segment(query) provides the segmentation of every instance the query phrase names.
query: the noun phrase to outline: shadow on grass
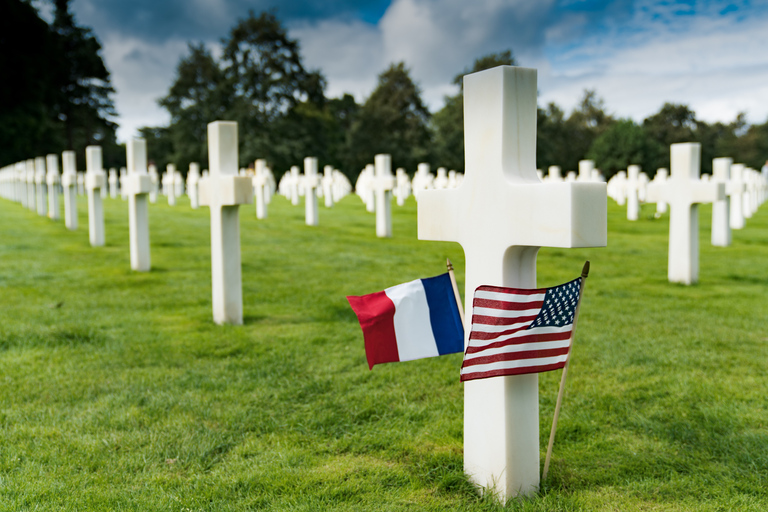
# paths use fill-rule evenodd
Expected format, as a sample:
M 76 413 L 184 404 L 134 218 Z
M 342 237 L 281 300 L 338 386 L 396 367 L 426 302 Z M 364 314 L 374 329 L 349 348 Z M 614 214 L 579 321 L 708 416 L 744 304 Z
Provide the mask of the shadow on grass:
M 73 347 L 85 345 L 98 346 L 103 346 L 106 340 L 92 329 L 75 326 L 63 326 L 54 328 L 41 332 L 13 332 L 9 333 L 5 332 L 0 335 L 0 350 L 4 351 L 16 348 L 43 348 L 66 347 Z

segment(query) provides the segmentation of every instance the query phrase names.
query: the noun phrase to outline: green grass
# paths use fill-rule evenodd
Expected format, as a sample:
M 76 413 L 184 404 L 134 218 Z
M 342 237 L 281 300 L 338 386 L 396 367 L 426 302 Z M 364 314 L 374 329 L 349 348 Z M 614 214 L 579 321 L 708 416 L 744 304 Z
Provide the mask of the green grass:
M 367 368 L 360 329 L 344 296 L 374 292 L 398 283 L 443 272 L 445 256 L 452 258 L 463 291 L 464 254 L 457 244 L 416 241 L 416 203 L 394 208 L 394 239 L 376 239 L 373 218 L 353 196 L 330 210 L 320 208 L 320 227 L 305 227 L 302 209 L 277 196 L 265 221 L 257 221 L 252 205 L 240 208 L 245 326 L 217 326 L 212 323 L 208 209 L 192 210 L 184 198 L 177 207 L 150 205 L 153 272 L 141 274 L 129 270 L 127 202 L 105 199 L 107 247 L 89 247 L 85 198 L 80 198 L 80 228 L 75 232 L 5 200 L 0 205 L 0 510 L 288 510 L 293 511 L 502 510 L 494 500 L 477 496 L 462 471 L 462 386 L 459 381 L 460 355 Z M 639 222 L 626 222 L 624 211 L 609 200 L 609 247 L 597 249 L 542 249 L 538 259 L 538 285 L 555 285 L 577 276 L 585 259 L 592 260 L 550 475 L 537 497 L 507 503 L 508 510 L 768 510 L 768 265 L 768 215 L 762 210 L 738 233 L 729 249 L 709 245 L 709 207 L 701 207 L 701 283 L 686 288 L 666 281 L 668 218 L 653 220 L 653 205 L 644 205 Z M 553 411 L 560 371 L 540 376 L 542 460 Z

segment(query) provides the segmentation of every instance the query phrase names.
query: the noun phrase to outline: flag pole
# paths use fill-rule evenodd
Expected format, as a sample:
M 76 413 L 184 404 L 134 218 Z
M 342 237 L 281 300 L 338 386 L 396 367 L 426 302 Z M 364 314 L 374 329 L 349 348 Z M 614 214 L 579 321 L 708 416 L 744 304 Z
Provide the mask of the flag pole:
M 454 270 L 451 261 L 447 257 L 446 264 L 458 307 L 459 313 L 463 328 L 466 329 L 465 325 L 465 321 L 464 310 L 454 274 Z
M 586 279 L 588 277 L 590 266 L 590 262 L 586 261 L 581 274 L 582 280 L 580 284 L 579 298 L 574 316 L 573 327 L 571 335 L 571 341 L 569 350 L 562 374 L 551 430 L 545 461 L 544 467 L 541 480 L 544 481 L 547 476 L 553 447 L 556 431 L 558 419 L 563 397 L 566 378 L 573 348 L 576 325 L 581 304 L 582 297 Z

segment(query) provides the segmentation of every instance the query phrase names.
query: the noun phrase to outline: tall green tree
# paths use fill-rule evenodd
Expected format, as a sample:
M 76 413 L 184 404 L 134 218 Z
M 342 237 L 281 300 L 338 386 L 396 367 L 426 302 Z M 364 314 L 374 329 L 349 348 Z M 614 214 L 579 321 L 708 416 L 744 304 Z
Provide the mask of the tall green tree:
M 228 39 L 224 41 L 222 64 L 225 78 L 232 95 L 228 118 L 239 122 L 241 137 L 241 160 L 249 162 L 257 158 L 268 158 L 277 172 L 321 149 L 321 144 L 313 144 L 315 137 L 320 136 L 327 116 L 323 115 L 325 79 L 318 71 L 309 71 L 303 66 L 298 42 L 288 37 L 287 32 L 273 13 L 265 12 L 256 17 L 251 11 L 248 17 L 240 21 L 231 31 Z M 299 137 L 304 142 L 298 145 L 291 137 L 291 127 L 301 127 L 304 121 L 316 125 L 309 137 Z
M 19 0 L 0 0 L 0 66 L 5 76 L 0 82 L 0 141 L 0 160 L 8 163 L 32 157 L 72 149 L 83 155 L 85 145 L 98 144 L 103 147 L 105 165 L 118 165 L 125 160 L 115 139 L 114 107 L 111 97 L 113 90 L 109 81 L 109 74 L 100 55 L 100 44 L 89 28 L 78 26 L 69 10 L 69 0 L 55 0 L 54 22 L 48 25 L 29 3 Z
M 347 166 L 352 169 L 355 175 L 379 153 L 387 153 L 392 156 L 393 166 L 405 168 L 412 172 L 420 161 L 428 161 L 430 156 L 431 134 L 429 127 L 430 114 L 421 98 L 421 91 L 412 80 L 404 62 L 392 65 L 379 76 L 377 87 L 359 110 L 350 128 Z
M 626 170 L 629 165 L 640 165 L 649 176 L 653 176 L 657 169 L 654 164 L 663 148 L 658 142 L 651 138 L 643 128 L 630 119 L 622 119 L 615 122 L 600 135 L 595 140 L 586 156 L 595 161 L 596 166 L 601 170 L 605 178 L 609 179 L 620 170 Z
M 463 92 L 463 79 L 464 75 L 488 69 L 502 65 L 518 65 L 510 49 L 501 52 L 489 54 L 476 59 L 472 67 L 454 77 L 453 84 L 459 86 L 459 92 L 453 96 L 446 96 L 444 107 L 432 116 L 432 125 L 434 132 L 434 163 L 443 166 L 463 172 L 465 163 L 464 150 Z
M 115 92 L 110 83 L 110 75 L 100 55 L 101 45 L 91 30 L 77 25 L 69 8 L 70 0 L 55 0 L 54 20 L 51 27 L 55 35 L 58 58 L 51 68 L 55 78 L 56 92 L 54 110 L 57 117 L 61 120 L 66 148 L 82 153 L 85 147 L 92 144 L 101 145 L 103 149 L 105 166 L 117 166 L 124 162 L 126 156 L 116 142 L 116 132 L 117 124 L 112 120 L 117 116 L 111 96 Z
M 163 162 L 162 171 L 167 163 L 174 163 L 181 172 L 185 174 L 190 162 L 199 162 L 204 169 L 208 164 L 207 137 L 207 123 L 226 118 L 229 114 L 229 99 L 233 90 L 224 80 L 224 74 L 219 65 L 203 43 L 196 45 L 190 43 L 188 55 L 184 56 L 178 64 L 175 79 L 167 95 L 157 102 L 168 111 L 171 117 L 170 125 L 164 132 L 156 129 L 143 130 L 143 134 L 152 136 L 153 145 L 148 139 L 149 155 Z M 166 151 L 166 154 L 156 153 L 154 151 Z

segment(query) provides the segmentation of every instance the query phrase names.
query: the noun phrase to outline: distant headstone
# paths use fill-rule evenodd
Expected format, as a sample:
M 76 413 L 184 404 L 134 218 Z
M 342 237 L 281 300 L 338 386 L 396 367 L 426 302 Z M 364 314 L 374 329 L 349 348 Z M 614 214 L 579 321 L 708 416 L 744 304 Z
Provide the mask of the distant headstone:
M 47 216 L 47 190 L 46 175 L 47 175 L 45 157 L 38 157 L 34 159 L 35 165 L 35 178 L 37 213 L 41 216 Z
M 129 223 L 130 257 L 131 269 L 138 271 L 149 271 L 151 267 L 149 227 L 149 208 L 148 195 L 152 188 L 152 182 L 147 170 L 147 151 L 145 139 L 136 138 L 128 140 L 126 145 L 127 159 L 127 174 L 123 181 L 123 190 L 127 194 L 129 203 Z
M 27 195 L 27 208 L 32 211 L 37 211 L 37 205 L 36 203 L 37 199 L 36 182 L 35 159 L 28 159 L 26 162 L 26 173 Z
M 725 196 L 721 199 L 715 201 L 712 206 L 711 242 L 713 246 L 727 247 L 731 245 L 730 210 L 730 197 L 733 193 L 734 189 L 730 183 L 730 171 L 732 163 L 732 158 L 723 157 L 714 159 L 712 180 L 725 186 Z
M 268 214 L 268 199 L 269 189 L 268 176 L 266 170 L 266 160 L 262 159 L 255 160 L 255 172 L 252 181 L 254 192 L 254 199 L 257 219 L 266 219 Z
M 157 167 L 153 164 L 149 164 L 148 169 L 148 173 L 150 177 L 152 185 L 152 188 L 149 194 L 150 203 L 156 203 L 159 192 L 160 184 L 160 179 L 158 174 Z
M 465 298 L 466 318 L 471 318 L 473 293 L 480 284 L 521 288 L 536 288 L 536 257 L 540 247 L 586 247 L 605 246 L 607 238 L 606 186 L 600 183 L 540 183 L 535 173 L 537 97 L 536 70 L 504 66 L 464 76 L 465 176 L 462 186 L 456 189 L 423 191 L 418 202 L 418 234 L 420 239 L 459 242 L 466 255 Z M 538 491 L 540 466 L 538 374 L 529 374 L 476 380 L 464 382 L 464 468 L 471 481 L 496 493 L 502 501 L 519 494 L 530 495 Z
M 291 204 L 295 206 L 299 204 L 300 200 L 300 170 L 298 166 L 292 166 L 290 170 L 290 179 L 289 183 L 290 189 L 290 194 Z
M 437 174 L 434 180 L 434 188 L 440 190 L 448 188 L 448 180 L 447 171 L 445 167 L 441 167 L 437 169 Z
M 391 169 L 391 156 L 387 154 L 380 154 L 375 156 L 375 175 L 372 181 L 371 186 L 375 195 L 376 231 L 377 238 L 387 238 L 392 237 L 392 206 L 391 208 L 392 190 L 394 187 L 394 179 Z
M 548 181 L 555 182 L 559 182 L 563 181 L 561 174 L 561 168 L 558 166 L 549 166 L 548 171 Z
M 199 209 L 199 195 L 198 186 L 200 178 L 200 167 L 197 162 L 190 163 L 187 178 L 187 193 L 190 199 L 190 204 L 192 209 Z
M 63 172 L 61 181 L 64 192 L 65 225 L 67 229 L 74 230 L 78 229 L 77 202 L 77 184 L 78 178 L 76 168 L 76 163 L 75 152 L 70 150 L 62 152 L 62 164 Z
M 653 180 L 650 182 L 655 186 L 663 186 L 668 178 L 668 170 L 665 168 L 659 168 L 656 173 Z M 656 212 L 655 217 L 659 218 L 662 215 L 667 212 L 667 203 L 661 196 L 656 203 Z
M 594 160 L 580 160 L 578 166 L 579 168 L 578 181 L 586 182 L 593 181 L 593 172 L 595 168 Z
M 174 164 L 167 164 L 166 173 L 163 178 L 163 185 L 166 192 L 167 197 L 169 206 L 176 206 L 176 193 L 177 191 L 175 181 L 176 183 L 176 170 Z
M 126 186 L 128 173 L 126 167 L 122 167 L 119 172 L 119 192 L 123 201 L 128 200 L 128 191 Z M 151 179 L 150 182 L 151 185 Z
M 305 223 L 309 226 L 317 226 L 319 219 L 317 192 L 318 187 L 320 183 L 318 173 L 318 161 L 316 157 L 306 157 L 304 160 L 304 184 L 303 188 L 305 193 Z
M 102 200 L 102 191 L 106 185 L 106 174 L 103 169 L 102 158 L 102 148 L 99 146 L 88 146 L 86 149 L 86 187 L 88 195 L 89 227 L 89 238 L 92 246 L 103 246 L 105 243 L 105 229 L 104 214 Z
M 108 180 L 107 178 L 109 192 L 109 196 L 114 199 L 118 197 L 118 176 L 116 168 L 112 168 L 108 170 Z
M 670 282 L 689 285 L 698 282 L 699 259 L 698 228 L 698 204 L 712 202 L 723 198 L 725 194 L 724 184 L 714 182 L 706 183 L 699 180 L 701 146 L 697 143 L 671 144 L 671 175 L 664 186 L 649 186 L 648 192 L 651 203 L 662 198 L 669 204 L 670 214 L 669 252 L 668 263 L 668 278 Z
M 639 216 L 639 191 L 641 186 L 640 177 L 640 166 L 634 165 L 630 165 L 627 170 L 626 191 L 627 219 L 631 221 L 636 221 Z
M 324 205 L 327 209 L 333 207 L 334 202 L 333 193 L 333 167 L 329 165 L 325 165 L 323 171 L 323 176 L 321 180 L 321 186 L 323 191 Z
M 411 183 L 412 187 L 412 191 L 414 198 L 418 201 L 420 193 L 425 190 L 433 188 L 434 177 L 430 172 L 430 165 L 427 163 L 419 163 L 415 174 Z
M 239 225 L 239 205 L 250 203 L 253 198 L 253 189 L 250 177 L 238 177 L 238 126 L 236 122 L 216 121 L 208 125 L 208 147 L 210 175 L 199 182 L 200 205 L 210 207 L 211 219 L 212 304 L 214 323 L 243 324 L 241 257 Z
M 411 182 L 404 168 L 398 168 L 396 171 L 396 182 L 393 194 L 396 198 L 398 206 L 403 206 L 406 200 L 409 196 L 411 192 Z
M 731 171 L 731 178 L 729 183 L 732 193 L 730 196 L 730 215 L 729 220 L 731 229 L 742 229 L 745 225 L 744 210 L 742 205 L 744 194 L 746 189 L 746 185 L 743 174 L 745 166 L 742 164 L 732 164 L 730 169 Z
M 46 165 L 47 169 L 46 180 L 48 187 L 48 216 L 53 220 L 58 220 L 60 216 L 59 193 L 58 189 L 61 184 L 61 181 L 59 173 L 58 158 L 56 154 L 50 154 L 46 156 Z

